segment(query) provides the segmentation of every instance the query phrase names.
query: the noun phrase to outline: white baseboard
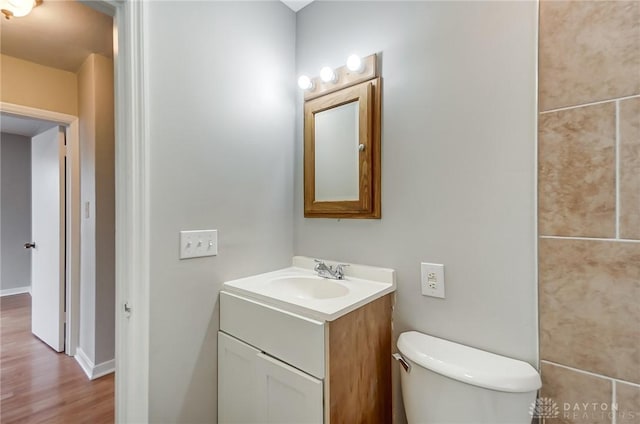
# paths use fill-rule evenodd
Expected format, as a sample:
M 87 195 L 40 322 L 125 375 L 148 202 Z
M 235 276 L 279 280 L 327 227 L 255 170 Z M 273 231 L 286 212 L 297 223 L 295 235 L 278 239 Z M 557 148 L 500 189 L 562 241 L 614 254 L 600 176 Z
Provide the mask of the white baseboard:
M 1 297 L 20 294 L 27 293 L 31 293 L 31 286 L 22 286 L 24 287 L 19 287 L 7 289 L 4 289 L 0 290 L 0 297 Z
M 115 359 L 110 360 L 96 365 L 91 361 L 80 347 L 77 347 L 75 356 L 74 357 L 90 380 L 93 380 L 108 374 L 115 372 Z

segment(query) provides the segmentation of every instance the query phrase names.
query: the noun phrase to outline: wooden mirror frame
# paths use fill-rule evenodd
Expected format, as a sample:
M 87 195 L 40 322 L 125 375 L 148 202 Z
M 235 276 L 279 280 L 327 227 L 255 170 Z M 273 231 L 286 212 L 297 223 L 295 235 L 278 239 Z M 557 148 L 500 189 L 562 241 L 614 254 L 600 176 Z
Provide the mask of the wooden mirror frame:
M 310 99 L 305 102 L 304 113 L 304 216 L 309 218 L 313 217 L 328 218 L 369 218 L 379 219 L 381 215 L 381 154 L 380 138 L 381 110 L 381 79 L 377 77 L 364 82 L 354 81 L 344 83 L 346 87 Z M 359 101 L 359 144 L 364 145 L 364 149 L 359 152 L 359 200 L 321 201 L 315 201 L 315 114 L 350 103 Z M 344 69 L 340 67 L 337 71 L 338 75 Z

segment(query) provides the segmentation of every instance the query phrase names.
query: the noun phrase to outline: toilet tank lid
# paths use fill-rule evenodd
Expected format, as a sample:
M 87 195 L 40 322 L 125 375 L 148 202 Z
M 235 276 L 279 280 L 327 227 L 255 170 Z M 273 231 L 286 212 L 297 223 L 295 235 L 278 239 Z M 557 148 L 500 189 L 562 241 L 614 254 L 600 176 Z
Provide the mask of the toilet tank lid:
M 469 384 L 498 391 L 519 393 L 538 390 L 541 386 L 541 380 L 539 374 L 529 363 L 495 354 L 413 331 L 401 333 L 397 344 L 400 351 L 404 356 L 420 366 L 450 378 Z

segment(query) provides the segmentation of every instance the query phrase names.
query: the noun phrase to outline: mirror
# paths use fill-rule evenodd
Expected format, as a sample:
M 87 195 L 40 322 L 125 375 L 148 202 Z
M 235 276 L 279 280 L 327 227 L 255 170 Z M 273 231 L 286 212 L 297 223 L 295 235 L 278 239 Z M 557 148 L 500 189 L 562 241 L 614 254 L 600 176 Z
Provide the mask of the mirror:
M 304 133 L 304 163 L 305 217 L 346 218 L 380 218 L 380 78 L 374 78 L 325 94 L 319 95 L 305 102 Z
M 359 102 L 355 101 L 330 109 L 315 114 L 315 197 L 315 201 L 354 200 L 359 200 L 359 160 L 358 156 L 359 140 L 358 112 Z

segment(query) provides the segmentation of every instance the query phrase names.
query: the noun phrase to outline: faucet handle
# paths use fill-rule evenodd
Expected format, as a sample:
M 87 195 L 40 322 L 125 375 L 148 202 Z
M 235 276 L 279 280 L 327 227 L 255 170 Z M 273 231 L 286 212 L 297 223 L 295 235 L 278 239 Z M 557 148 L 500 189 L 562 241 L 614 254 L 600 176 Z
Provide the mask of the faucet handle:
M 314 260 L 316 264 L 314 267 L 314 271 L 318 271 L 322 268 L 327 266 L 326 265 L 323 260 L 314 259 Z
M 335 272 L 339 279 L 342 279 L 344 276 L 344 268 L 349 266 L 349 264 L 337 264 L 335 267 Z

